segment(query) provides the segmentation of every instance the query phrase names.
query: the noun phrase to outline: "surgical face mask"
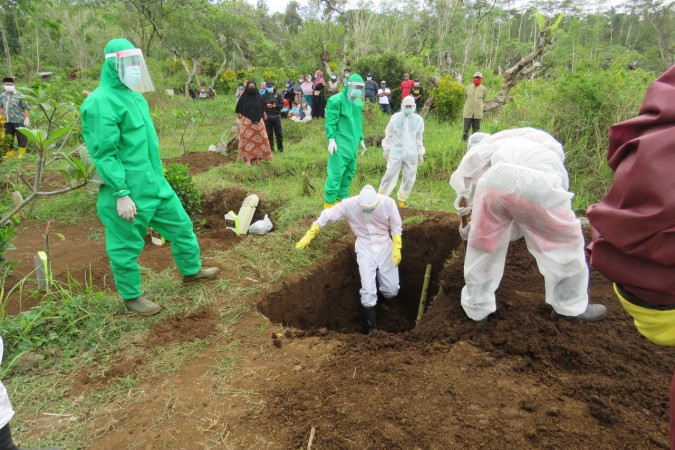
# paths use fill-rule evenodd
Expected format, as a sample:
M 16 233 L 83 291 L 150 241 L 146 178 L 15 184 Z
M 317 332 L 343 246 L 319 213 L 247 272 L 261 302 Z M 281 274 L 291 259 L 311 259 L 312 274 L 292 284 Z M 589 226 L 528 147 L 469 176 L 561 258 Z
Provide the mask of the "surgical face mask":
M 413 113 L 413 108 L 409 106 L 405 107 L 404 108 L 404 114 L 407 116 Z
M 138 66 L 129 66 L 124 69 L 124 73 L 122 78 L 122 82 L 127 86 L 132 86 L 136 85 L 140 81 L 141 75 L 141 68 Z
M 362 90 L 360 89 L 352 89 L 350 94 L 352 98 L 357 98 L 361 96 L 362 94 Z
M 337 81 L 337 76 L 333 75 L 331 78 L 331 80 L 335 81 L 336 79 Z
M 298 79 L 299 84 L 300 83 L 303 83 L 304 81 L 304 79 Z
M 6 92 L 15 92 L 16 89 L 15 86 L 11 85 L 4 85 L 4 88 Z
M 368 80 L 372 80 L 372 77 L 368 76 L 367 79 Z
M 268 93 L 272 93 L 274 92 L 274 88 L 272 87 L 268 87 L 267 90 Z
M 345 78 L 349 78 L 350 74 L 351 73 L 345 73 Z

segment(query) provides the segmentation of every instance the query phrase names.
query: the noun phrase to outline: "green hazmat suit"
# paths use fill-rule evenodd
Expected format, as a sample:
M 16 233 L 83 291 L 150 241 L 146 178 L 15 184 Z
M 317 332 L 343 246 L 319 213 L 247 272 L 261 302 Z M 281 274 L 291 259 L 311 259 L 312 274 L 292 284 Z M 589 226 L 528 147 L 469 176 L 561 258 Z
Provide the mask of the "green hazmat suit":
M 348 83 L 339 95 L 332 96 L 327 102 L 325 116 L 325 127 L 327 141 L 334 138 L 338 149 L 333 154 L 328 156 L 327 170 L 328 174 L 324 190 L 324 201 L 331 204 L 349 197 L 350 186 L 356 170 L 356 161 L 359 142 L 364 139 L 362 132 L 363 110 L 363 102 L 357 104 L 349 100 L 348 95 L 349 83 Z M 347 81 L 363 83 L 363 79 L 357 74 L 352 74 Z
M 170 242 L 174 259 L 179 270 L 184 275 L 193 275 L 201 270 L 200 251 L 191 221 L 177 196 L 165 178 L 159 154 L 159 141 L 150 114 L 148 103 L 142 95 L 128 88 L 120 81 L 116 67 L 116 57 L 105 59 L 98 87 L 86 98 L 81 107 L 82 130 L 85 143 L 104 184 L 100 186 L 97 204 L 97 210 L 106 232 L 106 247 L 112 271 L 120 297 L 124 300 L 135 299 L 141 295 L 141 276 L 137 260 L 144 246 L 147 227 L 151 226 Z M 126 221 L 117 215 L 117 200 L 127 195 L 136 203 L 137 214 L 133 222 Z M 135 48 L 127 39 L 112 39 L 105 48 L 104 54 Z

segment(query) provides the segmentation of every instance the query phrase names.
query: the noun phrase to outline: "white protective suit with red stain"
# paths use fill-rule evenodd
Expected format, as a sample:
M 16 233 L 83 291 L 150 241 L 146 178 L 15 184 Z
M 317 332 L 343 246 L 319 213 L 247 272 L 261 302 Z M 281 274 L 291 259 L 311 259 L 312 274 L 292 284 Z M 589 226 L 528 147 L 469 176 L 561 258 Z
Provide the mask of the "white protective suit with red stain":
M 472 214 L 464 268 L 465 284 L 461 294 L 461 303 L 467 315 L 474 320 L 481 320 L 496 311 L 495 292 L 502 278 L 509 241 L 524 237 L 529 251 L 536 259 L 540 272 L 544 275 L 546 301 L 557 313 L 568 316 L 575 316 L 584 312 L 588 304 L 588 270 L 584 253 L 584 241 L 580 222 L 574 215 L 571 205 L 573 194 L 567 191 L 569 184 L 568 174 L 563 164 L 564 155 L 561 145 L 552 137 L 543 131 L 528 128 L 505 131 L 485 138 L 469 149 L 449 182 L 459 196 L 467 198 Z

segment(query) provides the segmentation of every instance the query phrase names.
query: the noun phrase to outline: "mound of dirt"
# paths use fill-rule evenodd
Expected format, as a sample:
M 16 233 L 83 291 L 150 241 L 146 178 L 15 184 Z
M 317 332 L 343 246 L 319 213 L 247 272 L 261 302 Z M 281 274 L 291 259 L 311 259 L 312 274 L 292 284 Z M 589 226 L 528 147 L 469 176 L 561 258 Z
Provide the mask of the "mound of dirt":
M 205 151 L 207 152 L 198 152 L 190 153 L 186 155 L 178 157 L 166 159 L 163 161 L 165 165 L 175 162 L 187 165 L 189 168 L 190 175 L 194 175 L 205 172 L 218 165 L 232 163 L 236 161 L 236 153 L 233 155 L 225 155 L 219 152 Z
M 466 317 L 460 305 L 460 292 L 463 285 L 463 246 L 458 246 L 460 254 L 449 260 L 440 276 L 441 288 L 417 329 L 395 335 L 380 330 L 372 337 L 320 329 L 294 330 L 293 337 L 340 341 L 336 353 L 324 363 L 305 362 L 303 369 L 278 379 L 262 388 L 267 407 L 253 416 L 257 423 L 266 423 L 279 448 L 296 448 L 306 444 L 311 426 L 316 428 L 314 443 L 318 448 L 408 448 L 412 449 L 507 448 L 667 448 L 668 394 L 675 350 L 653 345 L 640 336 L 612 293 L 612 284 L 593 271 L 590 286 L 590 301 L 607 305 L 610 313 L 606 321 L 591 324 L 562 321 L 552 318 L 544 299 L 544 281 L 522 239 L 510 245 L 504 277 L 497 293 L 499 311 L 485 324 L 475 324 Z M 447 237 L 455 236 L 457 224 Z M 352 298 L 334 301 L 359 301 Z

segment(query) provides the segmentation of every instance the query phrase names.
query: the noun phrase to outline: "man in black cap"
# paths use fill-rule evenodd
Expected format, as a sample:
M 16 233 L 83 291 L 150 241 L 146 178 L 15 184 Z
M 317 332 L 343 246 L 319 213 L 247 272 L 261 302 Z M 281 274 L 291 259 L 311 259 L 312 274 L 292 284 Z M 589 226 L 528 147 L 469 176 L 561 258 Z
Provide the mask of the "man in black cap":
M 18 157 L 21 158 L 25 157 L 28 139 L 23 133 L 17 132 L 18 128 L 24 127 L 28 127 L 30 124 L 29 116 L 30 108 L 27 102 L 22 95 L 16 89 L 14 79 L 6 76 L 3 80 L 4 90 L 0 95 L 0 121 L 4 126 L 4 130 L 6 135 L 16 136 L 18 141 Z M 14 157 L 13 144 L 12 138 L 12 149 L 6 153 L 5 157 Z
M 378 87 L 377 82 L 373 81 L 371 73 L 368 73 L 366 77 L 365 86 L 365 97 L 366 101 L 369 101 L 375 103 L 378 91 Z
M 276 136 L 277 151 L 283 152 L 283 138 L 281 120 L 281 111 L 283 107 L 283 98 L 276 92 L 273 81 L 268 81 L 266 84 L 266 92 L 262 95 L 266 108 L 267 117 L 265 120 L 265 124 L 270 146 L 273 151 L 274 149 L 274 136 Z

